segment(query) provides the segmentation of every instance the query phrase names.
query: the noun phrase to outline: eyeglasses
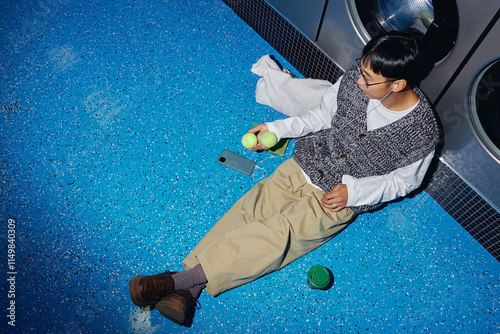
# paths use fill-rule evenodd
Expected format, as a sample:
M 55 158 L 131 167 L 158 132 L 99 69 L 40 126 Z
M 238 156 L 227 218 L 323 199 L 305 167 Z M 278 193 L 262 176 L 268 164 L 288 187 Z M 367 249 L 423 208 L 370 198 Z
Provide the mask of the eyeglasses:
M 356 64 L 361 75 L 362 76 L 366 86 L 366 88 L 369 88 L 371 86 L 378 85 L 380 84 L 393 82 L 398 80 L 400 79 L 395 79 L 387 81 L 374 83 L 369 83 L 363 73 L 363 71 L 361 65 L 361 59 L 363 58 L 359 58 L 355 60 Z

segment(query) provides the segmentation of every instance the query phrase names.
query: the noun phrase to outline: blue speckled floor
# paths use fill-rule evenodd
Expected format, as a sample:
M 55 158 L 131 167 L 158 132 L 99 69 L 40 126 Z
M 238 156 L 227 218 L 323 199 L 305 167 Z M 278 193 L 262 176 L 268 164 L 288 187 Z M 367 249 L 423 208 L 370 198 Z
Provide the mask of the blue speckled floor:
M 256 79 L 249 67 L 264 54 L 274 54 L 285 66 L 290 66 L 220 1 L 131 1 L 7 0 L 0 5 L 1 62 L 0 123 L 1 227 L 2 308 L 1 333 L 292 333 L 499 333 L 500 265 L 425 193 L 393 204 L 378 213 L 363 215 L 338 238 L 280 271 L 215 298 L 203 293 L 192 329 L 186 329 L 170 323 L 155 311 L 146 314 L 133 305 L 128 294 L 128 280 L 134 275 L 181 268 L 180 261 L 214 223 L 255 181 L 216 162 L 224 147 L 259 162 L 270 156 L 243 150 L 239 137 L 254 123 L 283 117 L 253 100 Z M 332 269 L 336 283 L 329 291 L 313 291 L 305 284 L 308 267 L 320 263 Z M 15 232 L 15 263 L 8 267 L 8 236 Z M 270 173 L 284 158 L 275 158 L 260 165 Z M 15 327 L 10 326 L 7 307 L 15 301 Z M 264 174 L 259 170 L 254 173 L 256 180 Z M 7 296 L 13 287 L 16 296 Z M 6 281 L 14 275 L 15 284 Z

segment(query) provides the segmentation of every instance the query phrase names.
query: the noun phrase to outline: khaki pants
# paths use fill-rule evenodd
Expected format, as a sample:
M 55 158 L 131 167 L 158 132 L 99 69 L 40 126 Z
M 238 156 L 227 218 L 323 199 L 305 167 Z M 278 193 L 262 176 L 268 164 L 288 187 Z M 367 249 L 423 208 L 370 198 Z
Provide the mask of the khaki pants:
M 189 269 L 200 263 L 208 280 L 205 290 L 214 297 L 228 290 L 252 281 L 281 268 L 325 243 L 346 228 L 357 216 L 353 211 L 347 208 L 337 213 L 333 213 L 321 206 L 321 199 L 324 193 L 306 182 L 301 169 L 292 158 L 280 165 L 271 176 L 259 182 L 246 194 L 221 218 L 183 261 L 184 268 Z

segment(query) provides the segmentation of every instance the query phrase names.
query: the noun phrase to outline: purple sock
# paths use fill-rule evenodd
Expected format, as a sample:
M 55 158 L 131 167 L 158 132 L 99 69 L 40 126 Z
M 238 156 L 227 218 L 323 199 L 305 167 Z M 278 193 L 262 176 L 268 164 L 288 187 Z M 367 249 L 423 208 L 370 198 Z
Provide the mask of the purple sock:
M 194 286 L 194 287 L 189 289 L 189 291 L 193 297 L 193 298 L 198 299 L 202 292 L 206 286 L 205 284 L 201 284 L 201 285 Z
M 207 280 L 205 274 L 201 265 L 197 265 L 194 267 L 186 271 L 182 271 L 172 275 L 172 277 L 174 280 L 175 290 L 188 290 L 199 285 L 203 285 L 207 283 Z

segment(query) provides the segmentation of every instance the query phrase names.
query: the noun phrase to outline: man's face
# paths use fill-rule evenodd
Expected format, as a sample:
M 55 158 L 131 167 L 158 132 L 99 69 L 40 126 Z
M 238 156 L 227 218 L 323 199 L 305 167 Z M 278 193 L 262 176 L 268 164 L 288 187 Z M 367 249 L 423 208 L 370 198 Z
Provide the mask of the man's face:
M 361 90 L 366 94 L 368 98 L 373 99 L 381 99 L 389 93 L 393 87 L 393 82 L 397 80 L 397 79 L 388 78 L 374 72 L 373 71 L 369 61 L 365 62 L 361 59 L 358 64 L 361 73 L 357 81 L 357 83 Z

